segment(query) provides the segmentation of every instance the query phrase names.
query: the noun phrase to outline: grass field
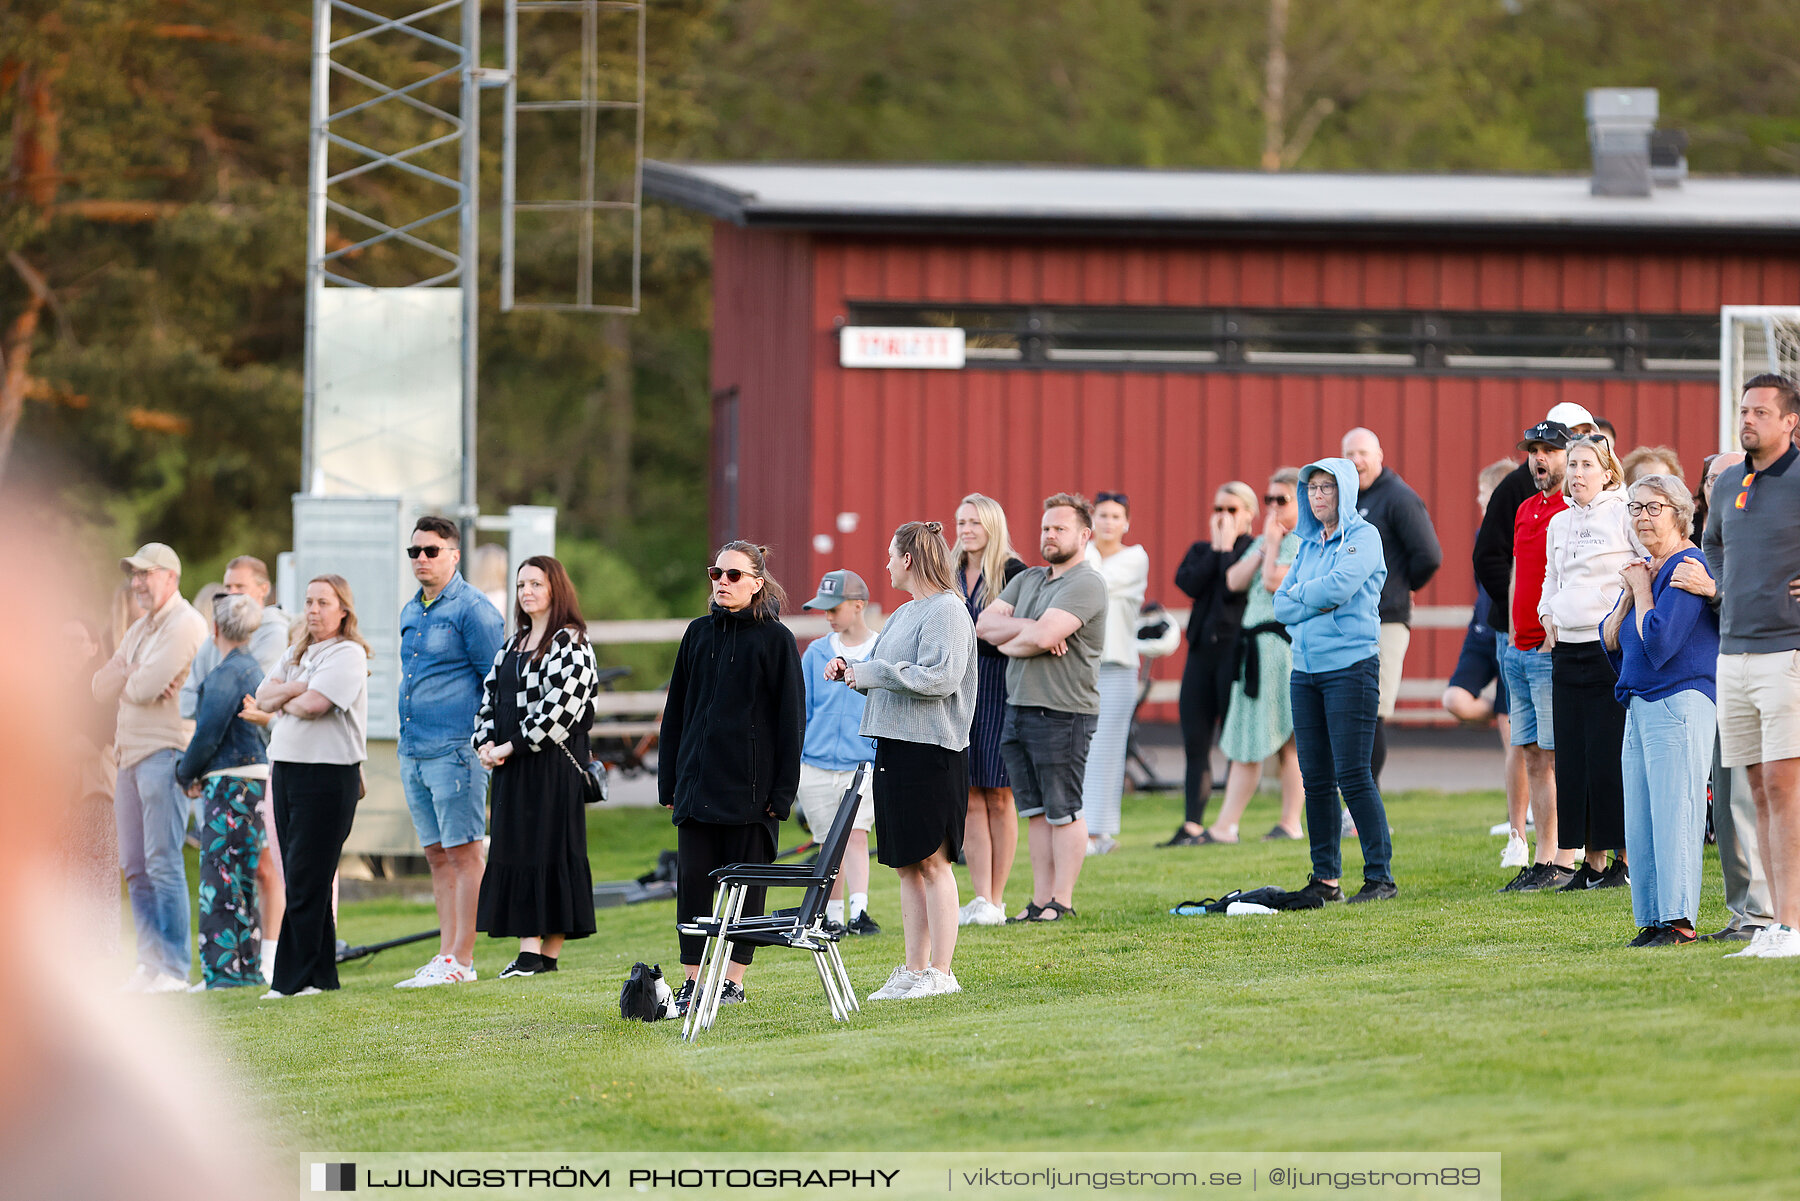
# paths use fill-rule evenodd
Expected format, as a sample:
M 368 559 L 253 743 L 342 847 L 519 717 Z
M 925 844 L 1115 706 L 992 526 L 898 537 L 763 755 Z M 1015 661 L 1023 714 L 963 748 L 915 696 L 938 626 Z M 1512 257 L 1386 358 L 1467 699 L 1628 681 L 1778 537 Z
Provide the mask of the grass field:
M 483 940 L 477 985 L 399 992 L 390 987 L 431 953 L 413 947 L 347 966 L 337 995 L 261 1004 L 251 990 L 157 1001 L 200 1008 L 292 1148 L 501 1151 L 907 1149 L 1502 1151 L 1508 1196 L 1530 1198 L 1794 1197 L 1800 1099 L 1800 961 L 1724 960 L 1712 946 L 1634 950 L 1627 893 L 1498 897 L 1500 841 L 1485 834 L 1504 809 L 1496 794 L 1390 797 L 1399 900 L 1263 918 L 1170 918 L 1173 902 L 1270 883 L 1297 888 L 1307 876 L 1304 843 L 1156 850 L 1180 816 L 1173 797 L 1128 798 L 1121 849 L 1087 864 L 1077 896 L 1080 917 L 1063 925 L 966 929 L 955 958 L 962 996 L 869 1005 L 847 1026 L 831 1023 L 808 955 L 763 952 L 747 981 L 751 1002 L 728 1010 L 697 1047 L 680 1043 L 677 1023 L 629 1024 L 617 1018 L 617 991 L 634 960 L 660 962 L 678 978 L 671 902 L 601 911 L 597 937 L 570 946 L 555 977 L 496 981 L 516 944 Z M 674 838 L 662 810 L 599 812 L 590 823 L 596 880 L 642 873 Z M 871 907 L 885 934 L 844 945 L 851 977 L 866 996 L 901 958 L 895 876 L 876 866 Z M 429 907 L 391 901 L 345 905 L 340 935 L 358 944 L 431 927 Z M 1709 854 L 1701 929 L 1724 924 L 1717 860 Z M 1243 822 L 1246 832 L 1273 824 L 1273 804 L 1260 799 Z M 1023 901 L 1030 879 L 1022 847 L 1008 902 Z M 1354 884 L 1360 861 L 1351 847 L 1345 872 Z

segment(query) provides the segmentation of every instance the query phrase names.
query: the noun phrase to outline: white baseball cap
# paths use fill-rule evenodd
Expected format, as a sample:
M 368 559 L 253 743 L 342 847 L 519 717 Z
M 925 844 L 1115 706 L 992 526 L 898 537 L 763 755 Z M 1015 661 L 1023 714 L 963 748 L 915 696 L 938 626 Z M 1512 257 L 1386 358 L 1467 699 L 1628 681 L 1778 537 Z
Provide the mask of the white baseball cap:
M 1589 425 L 1598 426 L 1596 420 L 1586 408 L 1573 402 L 1561 402 L 1552 407 L 1546 416 L 1545 421 L 1559 423 L 1572 429 L 1580 425 Z

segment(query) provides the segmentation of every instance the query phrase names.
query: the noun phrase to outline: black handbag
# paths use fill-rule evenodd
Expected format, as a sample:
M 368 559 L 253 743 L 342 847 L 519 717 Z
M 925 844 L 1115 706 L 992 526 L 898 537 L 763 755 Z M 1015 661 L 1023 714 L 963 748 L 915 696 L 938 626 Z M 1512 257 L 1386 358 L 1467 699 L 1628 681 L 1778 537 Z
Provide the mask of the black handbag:
M 608 800 L 608 785 L 606 767 L 603 762 L 591 760 L 584 767 L 574 756 L 565 743 L 557 743 L 559 748 L 570 763 L 582 775 L 584 802 L 589 805 L 599 804 Z

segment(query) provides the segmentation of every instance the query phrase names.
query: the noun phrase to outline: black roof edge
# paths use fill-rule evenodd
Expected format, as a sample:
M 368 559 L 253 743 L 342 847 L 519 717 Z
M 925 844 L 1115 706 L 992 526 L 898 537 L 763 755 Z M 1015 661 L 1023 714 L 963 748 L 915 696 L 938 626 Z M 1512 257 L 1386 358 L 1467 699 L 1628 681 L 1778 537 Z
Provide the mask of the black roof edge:
M 645 159 L 642 164 L 642 182 L 645 195 L 671 202 L 715 218 L 745 225 L 745 205 L 753 194 L 736 191 L 704 179 L 681 166 Z

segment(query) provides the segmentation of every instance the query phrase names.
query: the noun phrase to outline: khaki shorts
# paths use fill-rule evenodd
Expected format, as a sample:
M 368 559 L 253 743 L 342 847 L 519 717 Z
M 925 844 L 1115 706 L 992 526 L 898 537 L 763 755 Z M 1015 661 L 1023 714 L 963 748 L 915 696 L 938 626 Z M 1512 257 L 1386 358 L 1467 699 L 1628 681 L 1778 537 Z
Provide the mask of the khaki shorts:
M 1800 758 L 1800 650 L 1755 654 L 1719 654 L 1716 681 L 1721 759 L 1725 767 L 1748 766 L 1787 758 Z
M 1378 717 L 1384 720 L 1391 717 L 1395 710 L 1404 661 L 1410 642 L 1411 631 L 1407 625 L 1397 622 L 1382 622 L 1379 628 L 1379 686 Z
M 797 793 L 797 809 L 803 813 L 815 841 L 823 839 L 836 817 L 844 796 L 854 779 L 855 771 L 832 771 L 802 763 Z M 871 801 L 873 770 L 865 773 L 860 793 L 862 799 L 852 826 L 853 830 L 872 831 L 874 824 L 874 807 Z

